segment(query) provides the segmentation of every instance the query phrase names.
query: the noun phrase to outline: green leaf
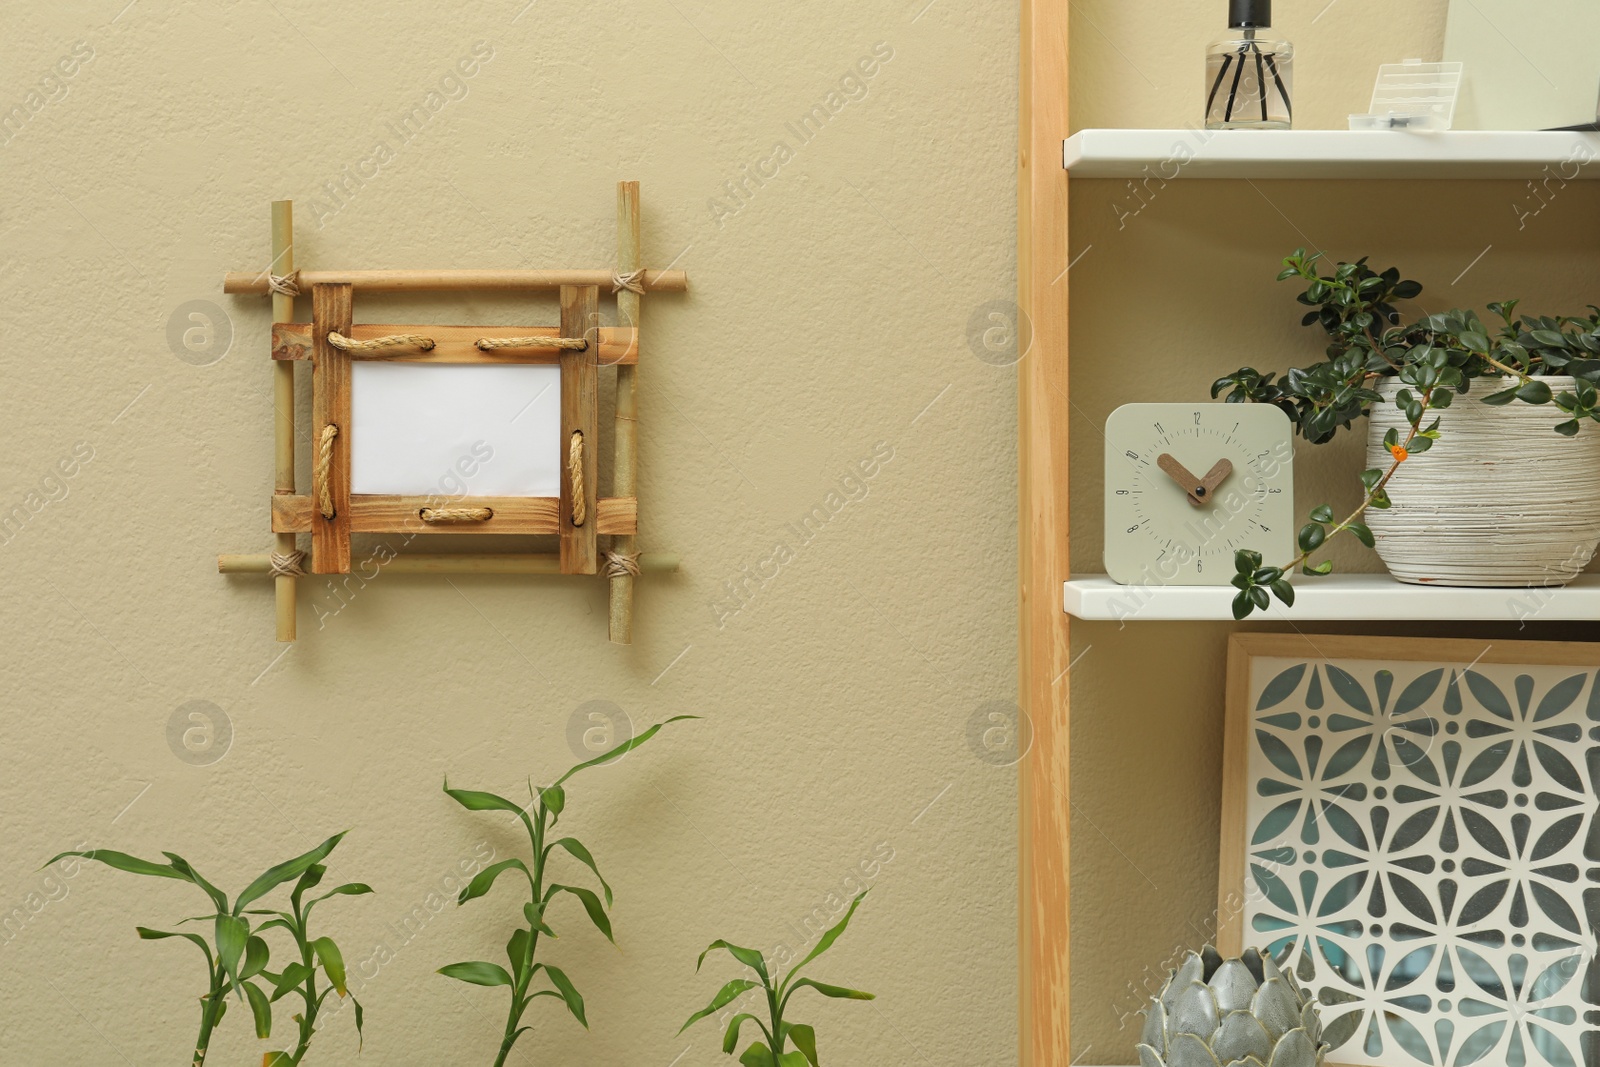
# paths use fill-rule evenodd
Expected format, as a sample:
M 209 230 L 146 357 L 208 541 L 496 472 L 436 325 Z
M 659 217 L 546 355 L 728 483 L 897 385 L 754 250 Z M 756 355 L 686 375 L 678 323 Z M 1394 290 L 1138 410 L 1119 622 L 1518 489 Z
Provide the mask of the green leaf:
M 237 987 L 239 980 L 239 966 L 249 935 L 249 927 L 246 921 L 233 915 L 220 914 L 215 917 L 214 939 L 217 946 L 218 964 Z
M 1262 565 L 1262 557 L 1260 553 L 1248 550 L 1237 550 L 1235 554 L 1235 561 L 1236 571 L 1241 574 L 1252 575 Z
M 530 938 L 530 930 L 518 928 L 511 936 L 506 946 L 507 957 L 511 967 L 511 974 L 520 982 L 523 978 L 523 973 L 527 965 L 527 951 Z
M 326 866 L 318 862 L 309 866 L 300 877 L 291 895 L 292 900 L 297 908 L 300 900 L 304 893 L 319 884 L 326 873 Z
M 1482 398 L 1482 403 L 1497 406 L 1505 406 L 1517 399 L 1519 388 L 1514 387 L 1488 395 Z
M 1333 572 L 1333 562 L 1329 560 L 1315 565 L 1308 563 L 1304 564 L 1302 568 L 1302 573 L 1309 576 L 1324 576 Z
M 1310 517 L 1313 521 L 1321 523 L 1331 523 L 1334 518 L 1331 506 L 1326 504 L 1322 504 L 1313 509 L 1310 514 Z
M 220 890 L 205 879 L 182 856 L 169 852 L 163 852 L 170 862 L 173 869 L 207 893 L 219 912 L 224 912 L 228 910 L 227 898 Z
M 771 1051 L 765 1043 L 755 1042 L 746 1049 L 739 1059 L 739 1063 L 744 1067 L 774 1067 L 775 1060 Z
M 334 835 L 315 848 L 295 858 L 271 868 L 256 879 L 241 893 L 235 902 L 234 909 L 235 915 L 247 904 L 261 897 L 281 883 L 300 876 L 306 869 L 322 860 L 335 848 L 347 831 L 343 831 Z
M 524 904 L 523 913 L 532 928 L 553 938 L 557 937 L 554 931 L 544 922 L 543 917 L 544 906 L 542 902 L 530 901 Z
M 540 801 L 546 809 L 557 815 L 561 814 L 564 809 L 565 801 L 565 790 L 559 785 L 543 788 L 538 791 Z
M 450 789 L 447 777 L 444 786 L 444 792 L 467 809 L 473 811 L 481 811 L 498 810 L 510 812 L 526 818 L 525 807 L 507 799 L 491 793 L 476 791 Z
M 1233 618 L 1237 621 L 1244 620 L 1254 609 L 1254 604 L 1247 590 L 1239 593 L 1233 598 L 1231 606 Z
M 505 969 L 495 964 L 479 961 L 452 964 L 439 969 L 437 973 L 471 984 L 488 987 L 513 985 L 512 979 Z
M 1386 433 L 1383 439 L 1383 444 L 1386 449 L 1392 449 L 1399 446 L 1399 433 L 1397 428 L 1391 427 Z
M 349 896 L 372 894 L 376 892 L 370 886 L 363 883 L 349 883 L 338 886 L 334 889 L 315 898 L 306 906 L 309 913 L 310 906 L 333 897 L 342 895 Z
M 586 1020 L 583 999 L 562 970 L 553 966 L 545 965 L 544 969 L 574 1017 L 588 1030 L 588 1024 Z
M 677 1033 L 682 1033 L 695 1023 L 721 1010 L 740 996 L 752 989 L 761 988 L 760 983 L 747 979 L 735 979 L 724 985 L 712 999 L 707 1006 L 689 1017 Z M 736 1039 L 737 1025 L 730 1025 L 728 1040 Z M 731 1048 L 724 1049 L 731 1054 Z
M 1580 420 L 1573 419 L 1559 423 L 1553 427 L 1556 432 L 1564 436 L 1571 437 L 1579 433 L 1581 426 Z
M 812 1026 L 804 1024 L 785 1024 L 788 1036 L 812 1067 L 816 1067 L 818 1063 L 814 1030 Z
M 518 858 L 513 857 L 493 864 L 479 872 L 458 896 L 458 906 L 487 893 L 500 874 L 509 869 L 519 870 L 527 877 L 531 889 L 532 877 L 524 862 Z
M 351 994 L 351 999 L 354 1010 L 354 1018 L 358 1033 L 358 1053 L 364 1046 L 364 1033 L 363 1029 L 364 1019 L 364 1009 L 360 1002 Z
M 205 955 L 209 969 L 213 965 L 211 948 L 204 938 L 197 934 L 182 932 L 165 932 L 143 927 L 136 927 L 136 932 L 141 939 L 150 940 L 156 940 L 177 937 L 188 940 L 199 947 Z
M 124 853 L 103 849 L 87 851 L 69 851 L 58 854 L 40 868 L 41 870 L 67 857 L 79 857 L 99 862 L 128 873 L 179 880 L 191 880 L 185 875 L 179 872 L 169 865 L 159 864 L 137 858 Z
M 1267 589 L 1258 586 L 1246 591 L 1248 595 L 1257 608 L 1264 611 L 1270 606 L 1270 597 Z
M 1473 331 L 1464 331 L 1459 334 L 1459 339 L 1463 345 L 1475 353 L 1486 354 L 1490 348 L 1489 338 L 1481 332 Z
M 300 986 L 314 973 L 312 969 L 301 962 L 295 961 L 286 966 L 282 974 L 274 980 L 274 990 L 270 999 L 275 1001 Z
M 866 890 L 855 897 L 842 920 L 823 934 L 811 951 L 790 971 L 784 983 L 786 987 L 805 966 L 828 950 L 846 930 L 855 912 L 871 890 Z
M 1419 434 L 1414 436 L 1407 447 L 1408 452 L 1412 455 L 1420 454 L 1430 450 L 1434 443 L 1434 439 L 1424 435 Z
M 713 950 L 724 949 L 739 962 L 753 970 L 765 981 L 770 981 L 764 958 L 759 951 L 734 945 L 724 940 L 719 939 L 710 944 L 697 961 L 697 973 L 706 958 Z
M 1270 587 L 1274 595 L 1286 606 L 1293 606 L 1295 599 L 1295 590 L 1291 583 L 1283 578 L 1273 582 Z
M 311 947 L 337 993 L 342 997 L 347 994 L 345 965 L 340 951 L 332 939 L 327 937 L 320 937 L 311 942 Z
M 585 888 L 554 884 L 547 889 L 546 898 L 547 903 L 557 892 L 566 892 L 578 898 L 582 903 L 592 922 L 614 944 L 614 937 L 609 919 L 599 898 L 594 892 Z
M 266 994 L 253 983 L 245 982 L 243 986 L 253 1014 L 256 1035 L 258 1039 L 268 1039 L 271 1034 L 271 1009 L 269 1000 Z
M 1313 522 L 1302 527 L 1298 534 L 1298 545 L 1303 552 L 1312 552 L 1324 543 L 1326 536 L 1326 529 L 1319 523 Z
M 1536 379 L 1531 379 L 1525 383 L 1517 390 L 1516 395 L 1518 399 L 1530 404 L 1539 405 L 1549 403 L 1552 398 L 1552 391 L 1546 382 Z
M 731 1020 L 724 1036 L 723 1043 L 723 1052 L 727 1055 L 733 1054 L 738 1042 L 740 1030 L 745 1021 L 756 1021 L 759 1028 L 761 1024 L 755 1015 L 747 1013 L 740 1013 Z M 684 1031 L 680 1030 L 680 1034 Z
M 1360 478 L 1365 489 L 1369 492 L 1377 486 L 1379 482 L 1383 479 L 1385 472 L 1380 469 L 1368 469 L 1361 473 Z
M 1375 547 L 1375 539 L 1369 527 L 1361 523 L 1352 523 L 1347 526 L 1347 530 L 1353 534 L 1364 545 L 1369 548 Z
M 799 1051 L 792 1051 L 781 1054 L 777 1062 L 779 1067 L 808 1067 L 808 1062 L 804 1054 Z
M 269 961 L 269 950 L 266 942 L 261 937 L 252 935 L 247 939 L 244 957 L 244 962 L 240 972 L 240 979 L 249 979 L 261 973 Z
M 1392 507 L 1392 501 L 1386 489 L 1384 488 L 1373 489 L 1370 495 L 1370 502 L 1372 506 L 1381 510 L 1386 510 Z
M 795 983 L 791 993 L 803 987 L 812 988 L 826 997 L 836 999 L 867 1000 L 875 1000 L 875 995 L 862 991 L 822 983 L 807 978 Z
M 289 1052 L 279 1050 L 266 1053 L 263 1060 L 263 1067 L 295 1067 Z
M 674 722 L 700 718 L 692 715 L 673 716 L 661 723 L 657 723 L 642 733 L 596 758 L 572 767 L 555 784 L 559 786 L 580 771 L 612 761 L 641 746 L 655 736 L 664 726 Z
M 599 871 L 595 861 L 589 850 L 575 838 L 567 837 L 558 840 L 546 848 L 546 853 L 556 847 L 562 847 L 591 870 L 600 882 L 604 891 L 606 903 L 609 907 L 613 902 L 613 896 L 611 888 Z

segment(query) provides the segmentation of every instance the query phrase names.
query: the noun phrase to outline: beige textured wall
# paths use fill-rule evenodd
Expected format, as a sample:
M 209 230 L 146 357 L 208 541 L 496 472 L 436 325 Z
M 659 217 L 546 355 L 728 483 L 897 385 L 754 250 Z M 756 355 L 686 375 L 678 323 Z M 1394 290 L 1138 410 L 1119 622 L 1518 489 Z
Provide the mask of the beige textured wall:
M 137 942 L 134 924 L 166 925 L 203 907 L 196 890 L 86 867 L 70 878 L 36 869 L 53 852 L 82 844 L 186 856 L 229 888 L 346 826 L 333 876 L 371 881 L 379 895 L 327 905 L 323 917 L 366 982 L 367 1065 L 489 1063 L 505 998 L 433 974 L 455 959 L 499 959 L 516 903 L 509 884 L 463 909 L 429 906 L 457 861 L 516 847 L 507 820 L 467 814 L 440 794 L 440 779 L 512 793 L 569 765 L 568 721 L 588 700 L 612 700 L 640 725 L 674 713 L 701 713 L 617 769 L 575 781 L 567 820 L 594 848 L 616 891 L 617 951 L 567 911 L 553 955 L 588 995 L 591 1034 L 541 1000 L 517 1064 L 726 1064 L 710 1028 L 673 1035 L 731 971 L 693 975 L 695 954 L 715 936 L 772 948 L 865 879 L 875 894 L 818 974 L 876 991 L 877 1003 L 807 1006 L 831 1064 L 1000 1064 L 1014 1058 L 1015 776 L 968 747 L 973 712 L 1015 693 L 1014 371 L 975 359 L 966 334 L 975 309 L 1013 297 L 1016 16 L 1013 6 L 918 0 L 759 5 L 722 0 L 500 0 L 446 4 L 139 1 L 8 10 L 0 40 L 0 103 L 26 112 L 4 132 L 5 448 L 0 463 L 0 512 L 39 505 L 4 543 L 0 915 L 0 1063 L 179 1063 L 192 1036 L 199 956 L 186 946 Z M 272 472 L 266 302 L 221 295 L 221 273 L 265 263 L 269 199 L 296 199 L 301 266 L 600 266 L 612 262 L 615 180 L 642 180 L 646 261 L 689 270 L 690 294 L 649 299 L 641 403 L 645 547 L 682 553 L 683 573 L 641 583 L 635 645 L 610 647 L 598 581 L 380 576 L 340 606 L 322 580 L 303 583 L 298 645 L 275 645 L 268 585 L 215 574 L 218 551 L 264 551 Z M 357 318 L 553 323 L 554 301 L 401 302 L 357 299 Z M 232 722 L 232 750 L 207 767 L 182 762 L 169 746 L 169 718 L 189 700 L 212 701 Z M 177 357 L 167 334 L 176 309 L 206 300 L 232 323 L 232 348 L 204 367 Z M 213 1063 L 259 1062 L 243 1008 L 225 1020 Z M 837 90 L 842 108 L 809 144 L 785 128 Z M 774 155 L 788 142 L 780 174 L 733 201 L 723 186 Z M 386 125 L 433 91 L 439 108 L 403 146 Z M 351 1028 L 338 1024 L 317 1063 L 357 1063 Z M 323 190 L 349 167 L 369 174 L 338 211 Z M 838 510 L 808 543 L 789 528 L 818 504 Z M 494 51 L 469 79 L 445 80 L 478 41 Z M 877 46 L 893 55 L 866 84 L 846 80 Z M 93 454 L 70 478 L 47 478 L 80 440 Z M 849 477 L 874 452 L 893 455 L 868 479 Z M 385 138 L 394 158 L 375 172 L 363 164 Z M 794 555 L 775 575 L 768 559 L 780 542 Z M 727 583 L 747 583 L 736 615 Z
M 1113 408 L 1130 401 L 1177 401 L 1205 397 L 1212 380 L 1244 364 L 1275 370 L 1316 360 L 1324 344 L 1300 326 L 1294 288 L 1274 282 L 1281 257 L 1302 245 L 1346 260 L 1367 254 L 1426 284 L 1416 310 L 1467 307 L 1518 295 L 1537 313 L 1576 313 L 1600 294 L 1593 235 L 1600 230 L 1600 188 L 1583 181 L 1536 198 L 1525 183 L 1179 181 L 1165 185 L 1081 180 L 1072 184 L 1072 394 L 1072 552 L 1075 569 L 1102 571 L 1103 421 Z M 1074 1045 L 1080 1063 L 1132 1063 L 1143 998 L 1159 987 L 1176 955 L 1211 936 L 1215 919 L 1225 647 L 1231 624 L 1073 623 L 1073 861 Z M 1075 127 L 1176 127 L 1200 113 L 1201 78 L 1195 43 L 1214 33 L 1216 21 L 1202 6 L 1102 1 L 1073 6 L 1073 120 Z M 1309 4 L 1277 4 L 1280 28 L 1297 45 L 1297 127 L 1343 128 L 1348 112 L 1366 110 L 1377 63 L 1439 56 L 1446 3 L 1381 4 L 1373 0 L 1319 0 Z M 1327 447 L 1297 451 L 1297 511 L 1324 501 L 1354 507 L 1365 440 L 1358 433 Z M 1473 626 L 1471 635 L 1495 639 L 1593 637 L 1591 626 Z M 1308 631 L 1465 636 L 1460 627 L 1376 623 L 1364 626 L 1317 625 Z M 1333 553 L 1341 570 L 1381 571 L 1380 561 L 1356 545 Z

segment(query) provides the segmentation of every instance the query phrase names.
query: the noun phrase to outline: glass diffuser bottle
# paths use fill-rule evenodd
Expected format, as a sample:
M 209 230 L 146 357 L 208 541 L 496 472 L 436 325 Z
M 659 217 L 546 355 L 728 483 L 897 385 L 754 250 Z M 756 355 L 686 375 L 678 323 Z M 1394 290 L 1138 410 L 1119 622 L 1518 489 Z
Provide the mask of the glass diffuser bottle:
M 1271 28 L 1272 0 L 1230 0 L 1229 31 L 1208 46 L 1206 69 L 1206 128 L 1211 129 L 1288 129 L 1292 126 L 1293 44 L 1274 35 Z

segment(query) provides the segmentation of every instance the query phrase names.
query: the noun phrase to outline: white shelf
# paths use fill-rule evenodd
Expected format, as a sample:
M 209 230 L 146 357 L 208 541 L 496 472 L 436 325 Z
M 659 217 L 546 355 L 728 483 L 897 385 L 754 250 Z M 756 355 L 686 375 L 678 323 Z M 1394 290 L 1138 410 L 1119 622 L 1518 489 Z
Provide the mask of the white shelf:
M 1381 574 L 1337 574 L 1320 578 L 1296 577 L 1296 603 L 1291 609 L 1274 600 L 1268 612 L 1251 614 L 1251 621 L 1422 620 L 1519 622 L 1524 621 L 1600 621 L 1600 575 L 1585 575 L 1563 588 L 1462 588 L 1407 585 Z M 1230 621 L 1232 600 L 1238 591 L 1232 587 L 1122 586 L 1103 575 L 1081 575 L 1063 584 L 1065 612 L 1085 620 L 1130 621 Z
M 1064 166 L 1076 178 L 1150 178 L 1168 181 L 1181 177 L 1219 179 L 1530 179 L 1548 174 L 1563 180 L 1600 178 L 1600 134 L 1572 132 L 1446 131 L 1441 132 L 1273 130 L 1206 131 L 1201 129 L 1158 130 L 1094 129 L 1079 132 L 1064 142 Z

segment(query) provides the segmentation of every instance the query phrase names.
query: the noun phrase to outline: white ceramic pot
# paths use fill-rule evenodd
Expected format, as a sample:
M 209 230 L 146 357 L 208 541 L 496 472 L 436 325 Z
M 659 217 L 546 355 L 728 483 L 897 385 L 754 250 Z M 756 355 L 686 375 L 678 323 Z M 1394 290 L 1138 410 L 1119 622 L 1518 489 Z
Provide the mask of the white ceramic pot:
M 1395 578 L 1407 583 L 1481 587 L 1560 585 L 1580 574 L 1600 543 L 1600 424 L 1587 422 L 1575 438 L 1562 437 L 1552 427 L 1568 417 L 1556 404 L 1488 406 L 1480 398 L 1510 385 L 1509 380 L 1479 378 L 1444 411 L 1430 412 L 1425 425 L 1439 415 L 1441 438 L 1425 453 L 1410 455 L 1387 486 L 1394 505 L 1388 510 L 1368 509 L 1367 521 L 1375 536 L 1377 552 Z M 1403 385 L 1392 377 L 1378 387 L 1385 399 L 1372 407 L 1366 466 L 1386 470 L 1393 461 L 1382 440 L 1392 426 L 1404 441 L 1409 425 L 1392 401 Z M 1572 377 L 1543 378 L 1557 394 L 1573 387 Z

